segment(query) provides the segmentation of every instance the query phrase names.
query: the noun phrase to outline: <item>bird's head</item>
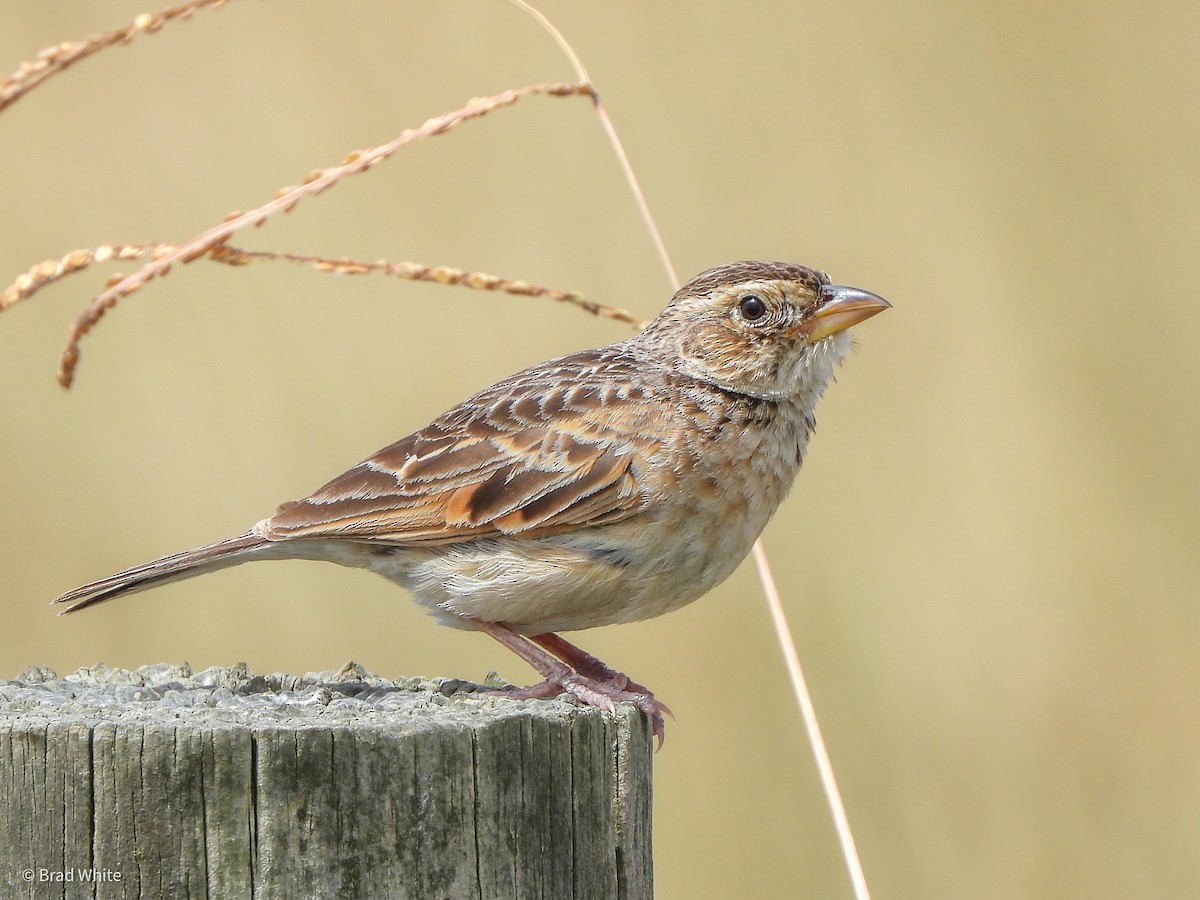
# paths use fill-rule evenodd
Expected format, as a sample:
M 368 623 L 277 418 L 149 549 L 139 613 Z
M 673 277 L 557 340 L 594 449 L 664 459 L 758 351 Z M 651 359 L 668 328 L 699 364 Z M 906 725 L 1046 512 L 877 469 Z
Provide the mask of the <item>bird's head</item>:
M 739 393 L 774 399 L 793 399 L 822 390 L 836 365 L 850 349 L 848 328 L 890 307 L 890 303 L 867 291 L 831 284 L 823 272 L 799 265 L 764 261 L 743 261 L 716 267 L 694 277 L 677 292 L 668 306 L 637 338 L 679 357 L 679 365 L 689 375 Z

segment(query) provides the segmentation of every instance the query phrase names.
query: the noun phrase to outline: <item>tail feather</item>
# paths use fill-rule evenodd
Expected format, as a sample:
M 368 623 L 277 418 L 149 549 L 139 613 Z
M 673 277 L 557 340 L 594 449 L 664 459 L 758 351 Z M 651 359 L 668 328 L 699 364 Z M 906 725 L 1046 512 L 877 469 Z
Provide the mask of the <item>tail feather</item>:
M 164 557 L 126 570 L 66 592 L 53 602 L 71 604 L 62 614 L 74 612 L 123 595 L 133 593 L 171 581 L 182 580 L 207 572 L 239 564 L 253 558 L 255 551 L 271 543 L 251 531 L 240 535 L 198 548 Z

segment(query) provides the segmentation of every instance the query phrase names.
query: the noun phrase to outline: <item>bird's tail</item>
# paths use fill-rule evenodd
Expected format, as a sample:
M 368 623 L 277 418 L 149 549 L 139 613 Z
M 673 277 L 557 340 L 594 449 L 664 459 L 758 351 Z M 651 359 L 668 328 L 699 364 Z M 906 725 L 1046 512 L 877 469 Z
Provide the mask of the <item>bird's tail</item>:
M 124 595 L 169 582 L 188 578 L 207 572 L 239 564 L 253 558 L 258 550 L 271 543 L 253 532 L 246 533 L 198 548 L 164 557 L 126 570 L 66 592 L 54 602 L 71 604 L 63 613 L 73 612 Z

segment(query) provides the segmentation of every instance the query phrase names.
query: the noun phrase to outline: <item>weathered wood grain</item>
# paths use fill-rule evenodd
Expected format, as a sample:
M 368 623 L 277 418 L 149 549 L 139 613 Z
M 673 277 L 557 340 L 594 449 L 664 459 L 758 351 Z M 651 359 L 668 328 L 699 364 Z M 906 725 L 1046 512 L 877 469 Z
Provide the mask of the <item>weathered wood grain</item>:
M 13 897 L 408 898 L 646 898 L 652 896 L 651 819 L 651 738 L 645 717 L 626 704 L 613 716 L 564 701 L 520 701 L 453 691 L 454 683 L 378 678 L 351 664 L 340 671 L 302 676 L 257 676 L 242 666 L 201 671 L 163 665 L 128 671 L 95 667 L 60 679 L 46 669 L 27 670 L 14 682 L 0 683 L 0 895 Z

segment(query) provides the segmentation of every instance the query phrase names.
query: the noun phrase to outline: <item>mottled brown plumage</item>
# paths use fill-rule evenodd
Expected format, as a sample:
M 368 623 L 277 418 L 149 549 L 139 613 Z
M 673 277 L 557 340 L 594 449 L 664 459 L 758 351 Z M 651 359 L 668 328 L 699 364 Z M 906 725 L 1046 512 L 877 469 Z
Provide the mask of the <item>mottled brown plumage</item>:
M 661 739 L 663 707 L 650 693 L 552 633 L 636 620 L 668 612 L 697 598 L 733 572 L 787 493 L 801 465 L 817 401 L 850 343 L 844 330 L 888 306 L 867 292 L 830 285 L 824 274 L 798 265 L 753 261 L 713 268 L 691 280 L 643 332 L 625 341 L 540 364 L 487 387 L 428 424 L 234 538 L 152 562 L 68 592 L 58 599 L 77 610 L 125 593 L 253 559 L 306 557 L 371 569 L 403 586 L 445 624 L 484 630 L 529 661 L 548 681 L 524 691 L 530 697 L 566 690 L 589 703 L 611 708 L 613 700 L 632 700 L 650 715 Z

